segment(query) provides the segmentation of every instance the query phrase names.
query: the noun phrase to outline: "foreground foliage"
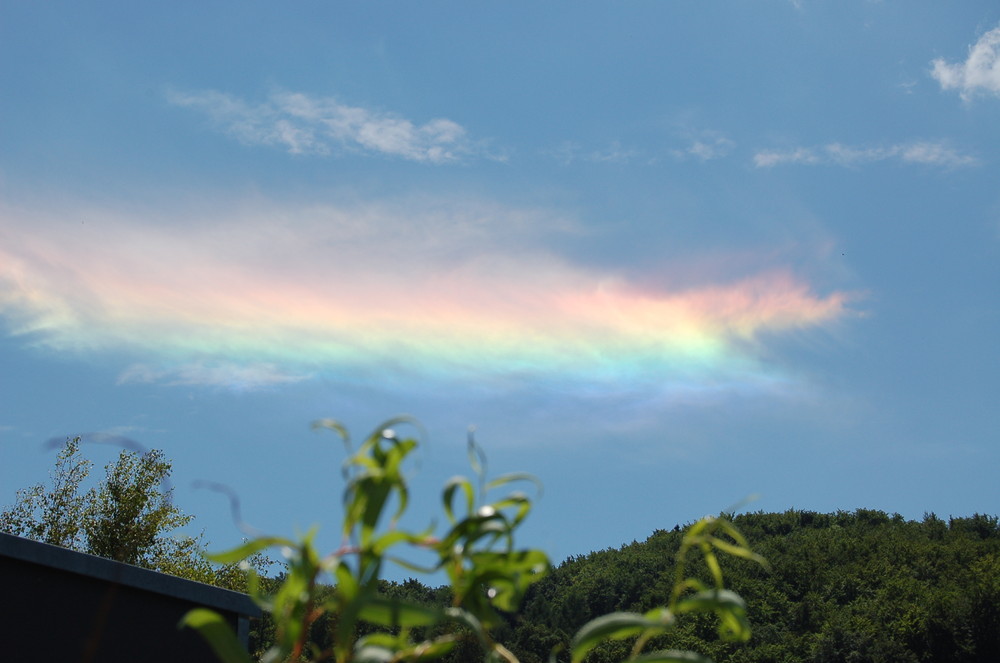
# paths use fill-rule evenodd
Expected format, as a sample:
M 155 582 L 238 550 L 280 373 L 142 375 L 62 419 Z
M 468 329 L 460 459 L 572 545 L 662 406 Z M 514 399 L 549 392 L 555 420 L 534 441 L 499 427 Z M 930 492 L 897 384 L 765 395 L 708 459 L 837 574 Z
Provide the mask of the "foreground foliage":
M 531 498 L 513 486 L 535 480 L 525 475 L 506 475 L 490 481 L 485 477 L 483 456 L 470 437 L 469 453 L 476 480 L 456 476 L 445 485 L 442 494 L 445 530 L 408 531 L 397 526 L 408 505 L 409 489 L 402 467 L 417 446 L 416 439 L 399 437 L 391 426 L 409 422 L 394 419 L 373 432 L 344 462 L 343 543 L 337 550 L 322 556 L 314 546 L 314 530 L 299 540 L 264 536 L 212 558 L 230 564 L 272 547 L 281 550 L 286 561 L 285 573 L 274 582 L 251 581 L 251 594 L 269 616 L 266 636 L 270 642 L 260 659 L 266 663 L 301 660 L 370 663 L 448 659 L 518 662 L 519 658 L 499 636 L 511 633 L 510 623 L 528 593 L 551 572 L 545 552 L 516 546 L 515 533 L 533 507 Z M 609 646 L 620 652 L 616 659 L 647 663 L 708 662 L 708 658 L 691 651 L 651 647 L 655 639 L 676 629 L 680 618 L 715 622 L 718 635 L 725 641 L 746 641 L 750 634 L 744 602 L 738 595 L 724 588 L 719 552 L 759 565 L 764 560 L 750 551 L 743 536 L 725 519 L 707 518 L 695 524 L 682 539 L 671 570 L 673 580 L 658 596 L 658 605 L 638 611 L 613 611 L 583 623 L 571 638 L 553 644 L 551 656 L 579 663 Z M 218 614 L 200 608 L 189 613 L 183 623 L 199 630 L 226 663 L 246 663 L 251 660 Z M 380 579 L 388 562 L 419 573 L 445 572 L 450 585 L 435 592 L 414 581 L 399 587 Z M 336 421 L 324 420 L 315 425 L 335 432 L 348 444 L 347 431 Z M 425 567 L 415 564 L 405 556 L 418 549 L 436 560 Z M 689 563 L 698 558 L 706 573 L 688 576 Z M 500 489 L 508 492 L 495 498 L 490 495 Z

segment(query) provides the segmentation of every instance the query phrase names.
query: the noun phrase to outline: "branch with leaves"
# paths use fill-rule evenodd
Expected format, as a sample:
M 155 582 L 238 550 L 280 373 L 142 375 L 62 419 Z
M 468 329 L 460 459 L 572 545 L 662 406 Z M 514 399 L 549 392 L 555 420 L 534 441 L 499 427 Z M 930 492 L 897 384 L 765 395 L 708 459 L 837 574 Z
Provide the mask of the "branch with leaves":
M 482 452 L 469 435 L 469 457 L 476 480 L 457 476 L 446 483 L 441 496 L 447 529 L 437 536 L 432 529 L 411 533 L 397 526 L 409 503 L 409 489 L 402 466 L 419 445 L 415 438 L 400 437 L 394 428 L 413 421 L 402 417 L 384 423 L 354 451 L 345 428 L 335 420 L 320 420 L 313 427 L 334 431 L 349 448 L 344 464 L 343 545 L 322 557 L 314 544 L 315 528 L 297 541 L 282 537 L 258 537 L 233 550 L 209 557 L 219 563 L 232 564 L 271 547 L 280 549 L 287 563 L 277 591 L 267 592 L 251 570 L 251 596 L 275 621 L 275 643 L 260 659 L 264 663 L 305 660 L 344 663 L 379 663 L 429 661 L 445 655 L 470 638 L 480 645 L 485 661 L 517 663 L 517 656 L 492 637 L 504 614 L 516 612 L 528 589 L 546 575 L 551 567 L 544 551 L 517 547 L 514 533 L 532 511 L 532 497 L 514 487 L 525 482 L 538 482 L 527 474 L 510 474 L 488 481 Z M 693 652 L 665 651 L 643 653 L 651 638 L 669 630 L 680 615 L 703 612 L 716 614 L 721 638 L 744 641 L 750 635 L 745 606 L 740 597 L 724 588 L 718 552 L 764 563 L 727 519 L 707 518 L 696 523 L 687 534 L 677 558 L 677 579 L 668 605 L 642 614 L 612 613 L 585 624 L 569 644 L 572 663 L 580 663 L 601 642 L 636 638 L 628 660 L 646 662 L 707 661 Z M 449 580 L 452 598 L 449 606 L 431 606 L 379 593 L 379 582 L 386 562 L 422 573 L 444 572 Z M 219 615 L 203 608 L 190 611 L 181 624 L 198 629 L 225 663 L 248 663 L 251 659 Z M 701 552 L 713 578 L 710 584 L 685 576 L 686 562 L 693 551 Z M 406 549 L 430 551 L 436 561 L 427 567 L 414 564 L 405 557 Z M 315 624 L 329 624 L 328 647 L 317 646 L 310 638 Z M 497 499 L 489 496 L 498 490 L 509 490 Z

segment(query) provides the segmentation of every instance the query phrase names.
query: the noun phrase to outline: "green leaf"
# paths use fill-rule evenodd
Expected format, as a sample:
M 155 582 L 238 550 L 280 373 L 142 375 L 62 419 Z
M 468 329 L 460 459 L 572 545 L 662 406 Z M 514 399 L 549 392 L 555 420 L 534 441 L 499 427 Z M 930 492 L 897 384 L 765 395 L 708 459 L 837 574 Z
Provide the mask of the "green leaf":
M 354 600 L 360 590 L 359 586 L 349 566 L 342 560 L 336 565 L 335 575 L 338 592 L 345 600 L 349 601 Z
M 739 595 L 729 590 L 721 590 L 713 589 L 698 592 L 679 601 L 675 609 L 676 613 L 715 611 L 721 609 L 731 609 L 745 611 L 745 603 Z
M 710 537 L 711 544 L 717 548 L 731 555 L 753 561 L 759 564 L 769 570 L 770 568 L 767 562 L 762 556 L 752 552 L 745 544 L 735 545 L 715 537 Z
M 538 492 L 539 497 L 543 491 L 543 484 L 535 475 L 528 473 L 518 472 L 516 473 L 508 473 L 488 482 L 485 487 L 488 490 L 511 483 L 525 481 L 533 484 Z
M 714 581 L 717 588 L 721 589 L 723 586 L 723 574 L 716 555 L 709 549 L 703 552 L 704 560 L 712 575 Z
M 326 429 L 331 430 L 337 434 L 346 444 L 349 444 L 350 436 L 348 431 L 344 425 L 335 419 L 323 418 L 312 422 L 311 427 L 313 430 L 320 429 Z
M 423 642 L 413 646 L 411 650 L 418 660 L 431 660 L 446 655 L 454 648 L 456 639 L 455 635 L 446 635 L 433 640 Z
M 517 525 L 527 516 L 531 509 L 532 505 L 530 498 L 520 492 L 515 492 L 506 497 L 486 507 L 498 511 L 512 507 L 517 507 L 517 511 L 512 523 L 513 525 Z
M 481 646 L 485 649 L 489 648 L 489 643 L 486 632 L 486 629 L 478 617 L 467 610 L 456 607 L 451 607 L 444 610 L 445 615 L 452 620 L 467 627 L 477 638 Z
M 715 612 L 720 619 L 719 634 L 724 640 L 733 641 L 745 641 L 750 638 L 751 630 L 747 619 L 745 602 L 740 596 L 731 591 L 715 589 L 699 592 L 678 602 L 675 609 L 678 614 L 693 612 Z
M 480 480 L 482 482 L 486 472 L 487 460 L 484 451 L 474 440 L 474 430 L 470 428 L 467 441 L 467 452 L 471 468 Z
M 225 551 L 207 554 L 205 557 L 211 561 L 223 564 L 228 564 L 240 561 L 264 549 L 275 546 L 286 546 L 293 547 L 298 544 L 288 539 L 281 537 L 261 537 L 256 539 L 249 541 L 235 548 Z
M 454 476 L 446 484 L 442 494 L 443 502 L 446 514 L 450 521 L 454 523 L 456 520 L 453 503 L 456 490 L 461 487 L 466 499 L 466 513 L 471 514 L 474 508 L 475 499 L 473 486 L 466 477 L 460 476 Z
M 252 663 L 250 656 L 224 619 L 216 612 L 203 608 L 197 608 L 188 612 L 179 623 L 178 627 L 190 627 L 196 629 L 212 648 L 215 653 L 223 663 Z
M 433 574 L 437 569 L 436 567 L 421 565 L 410 561 L 403 558 L 390 555 L 386 555 L 385 559 L 409 571 L 421 574 Z
M 387 627 L 401 626 L 405 628 L 435 625 L 444 618 L 443 610 L 402 600 L 376 596 L 368 599 L 359 611 L 359 617 L 365 621 Z
M 584 625 L 574 637 L 571 644 L 572 663 L 577 663 L 583 660 L 590 651 L 601 642 L 607 640 L 620 640 L 635 636 L 646 631 L 661 632 L 670 624 L 665 620 L 655 620 L 643 615 L 635 613 L 615 612 L 597 618 Z
M 383 439 L 385 431 L 391 431 L 393 427 L 400 425 L 406 425 L 416 428 L 421 438 L 425 437 L 426 433 L 421 423 L 415 417 L 408 415 L 401 415 L 387 419 L 375 428 L 369 436 L 369 440 L 374 440 Z
M 401 530 L 392 530 L 374 539 L 371 543 L 371 553 L 381 556 L 385 554 L 388 549 L 399 543 L 405 542 L 414 544 L 427 538 L 428 534 L 424 533 L 417 534 L 408 532 Z
M 391 649 L 379 646 L 369 645 L 360 647 L 355 651 L 354 660 L 358 663 L 390 663 L 395 660 L 395 652 Z
M 749 545 L 746 539 L 730 520 L 726 518 L 719 518 L 715 520 L 715 522 L 718 528 L 722 530 L 732 538 L 740 546 L 744 548 L 749 548 Z

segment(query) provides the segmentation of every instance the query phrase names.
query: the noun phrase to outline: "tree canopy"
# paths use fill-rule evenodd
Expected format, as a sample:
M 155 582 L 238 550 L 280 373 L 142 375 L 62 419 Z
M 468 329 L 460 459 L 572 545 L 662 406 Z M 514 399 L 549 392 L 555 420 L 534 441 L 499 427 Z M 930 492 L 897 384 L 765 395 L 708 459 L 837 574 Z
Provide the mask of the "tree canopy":
M 105 477 L 95 486 L 85 488 L 93 464 L 81 452 L 81 437 L 67 438 L 50 473 L 50 487 L 40 483 L 18 491 L 14 504 L 0 512 L 0 531 L 198 581 L 245 591 L 245 575 L 225 566 L 214 565 L 205 558 L 206 546 L 202 535 L 192 536 L 178 530 L 193 523 L 194 517 L 183 512 L 173 501 L 172 488 L 166 488 L 173 466 L 160 449 L 142 453 L 125 449 L 105 469 Z M 265 563 L 259 555 L 249 561 L 260 569 Z
M 745 599 L 753 617 L 754 637 L 746 643 L 721 642 L 707 619 L 682 621 L 654 645 L 694 650 L 720 663 L 808 662 L 813 663 L 983 662 L 1000 660 L 1000 528 L 997 517 L 982 514 L 944 519 L 930 513 L 917 522 L 870 508 L 830 513 L 794 510 L 777 513 L 752 513 L 734 516 L 733 523 L 769 563 L 770 570 L 738 558 L 727 561 L 727 585 Z M 673 582 L 672 562 L 683 540 L 683 528 L 656 531 L 647 540 L 567 559 L 527 593 L 520 615 L 509 618 L 506 637 L 522 662 L 545 662 L 554 643 L 565 642 L 578 626 L 608 611 L 648 611 Z M 610 646 L 596 651 L 588 661 L 600 663 L 624 660 L 621 650 Z

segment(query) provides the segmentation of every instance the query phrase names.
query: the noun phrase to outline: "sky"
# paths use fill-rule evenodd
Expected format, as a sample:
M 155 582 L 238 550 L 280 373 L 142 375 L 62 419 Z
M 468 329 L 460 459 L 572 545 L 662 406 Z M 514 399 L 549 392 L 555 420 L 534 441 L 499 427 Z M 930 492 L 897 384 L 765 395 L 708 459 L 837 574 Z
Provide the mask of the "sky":
M 440 514 L 438 492 L 449 476 L 469 472 L 465 442 L 471 426 L 493 473 L 532 472 L 545 486 L 521 540 L 561 558 L 623 544 L 734 506 L 751 511 L 880 509 L 912 518 L 998 512 L 1000 450 L 1000 6 L 991 1 L 750 0 L 730 3 L 634 2 L 382 2 L 44 3 L 7 0 L 0 7 L 0 504 L 11 504 L 18 489 L 45 480 L 56 455 L 50 441 L 80 434 L 99 471 L 125 444 L 162 449 L 173 462 L 174 498 L 216 549 L 241 541 L 226 498 L 198 481 L 225 484 L 239 497 L 245 522 L 268 533 L 291 534 L 318 523 L 324 545 L 338 544 L 342 448 L 336 437 L 309 429 L 317 418 L 339 418 L 359 440 L 395 414 L 414 415 L 427 433 L 411 472 L 414 527 Z

